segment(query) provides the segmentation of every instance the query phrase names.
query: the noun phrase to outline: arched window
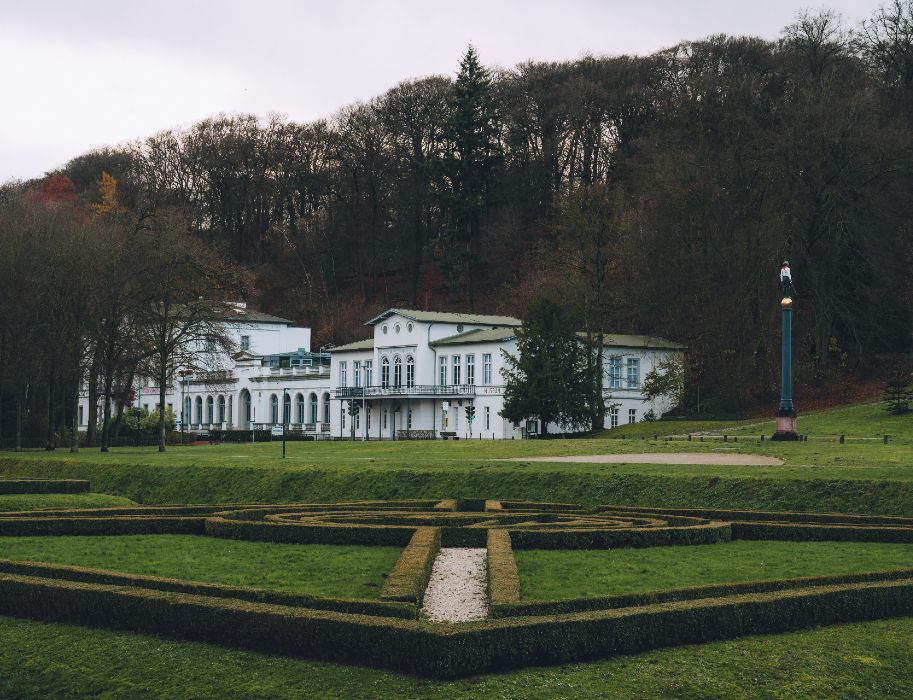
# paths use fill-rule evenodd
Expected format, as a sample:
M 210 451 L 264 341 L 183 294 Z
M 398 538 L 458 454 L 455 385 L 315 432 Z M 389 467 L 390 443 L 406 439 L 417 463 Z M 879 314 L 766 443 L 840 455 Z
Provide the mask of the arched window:
M 218 423 L 224 423 L 226 419 L 226 404 L 224 396 L 220 395 L 218 398 Z
M 310 398 L 310 423 L 316 424 L 318 421 L 318 399 L 316 393 L 311 393 Z
M 203 424 L 203 404 L 202 397 L 197 396 L 195 402 L 196 413 L 195 416 L 196 420 L 194 421 L 198 424 Z
M 192 422 L 192 399 L 188 395 L 185 399 L 184 411 L 182 417 L 181 416 L 183 424 L 188 424 Z
M 388 357 L 383 357 L 381 363 L 381 388 L 389 388 L 390 372 L 390 365 Z
M 305 402 L 303 394 L 299 393 L 296 396 L 296 423 L 302 424 L 305 423 Z
M 208 396 L 206 402 L 206 422 L 211 425 L 214 421 L 214 400 L 212 396 Z
M 415 383 L 415 362 L 413 356 L 409 355 L 406 360 L 406 387 L 414 387 Z
M 394 357 L 393 383 L 396 388 L 402 386 L 402 358 L 398 355 Z
M 283 399 L 283 423 L 287 425 L 291 422 L 291 396 L 286 392 Z
M 278 398 L 274 393 L 270 399 L 271 419 L 271 423 L 278 424 L 279 420 Z
M 325 392 L 323 395 L 323 422 L 329 425 L 330 421 L 330 394 Z

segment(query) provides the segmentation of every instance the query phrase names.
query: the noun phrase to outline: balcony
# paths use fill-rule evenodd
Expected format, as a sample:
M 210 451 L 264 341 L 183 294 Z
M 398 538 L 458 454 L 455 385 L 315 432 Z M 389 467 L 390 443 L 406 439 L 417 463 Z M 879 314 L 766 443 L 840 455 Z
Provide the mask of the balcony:
M 361 387 L 337 387 L 334 391 L 334 398 L 339 399 L 368 399 L 389 397 L 394 398 L 453 398 L 474 397 L 476 393 L 476 385 L 462 384 L 460 385 L 431 385 L 395 386 L 383 387 L 379 386 Z

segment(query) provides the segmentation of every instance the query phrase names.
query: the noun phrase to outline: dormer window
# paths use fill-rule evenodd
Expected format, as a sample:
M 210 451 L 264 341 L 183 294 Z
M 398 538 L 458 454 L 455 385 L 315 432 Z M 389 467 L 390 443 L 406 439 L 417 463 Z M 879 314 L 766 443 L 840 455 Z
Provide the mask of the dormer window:
M 240 338 L 240 349 L 243 351 L 250 351 L 250 335 L 242 335 Z

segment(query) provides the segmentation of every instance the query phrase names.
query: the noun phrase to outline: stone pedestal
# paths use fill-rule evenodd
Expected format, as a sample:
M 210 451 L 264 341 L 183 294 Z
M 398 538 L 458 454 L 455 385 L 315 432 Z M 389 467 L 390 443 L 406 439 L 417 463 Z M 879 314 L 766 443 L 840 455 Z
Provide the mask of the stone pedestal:
M 776 432 L 771 436 L 771 440 L 776 441 L 798 441 L 800 437 L 797 431 L 797 417 L 794 411 L 781 411 L 778 411 L 776 421 Z

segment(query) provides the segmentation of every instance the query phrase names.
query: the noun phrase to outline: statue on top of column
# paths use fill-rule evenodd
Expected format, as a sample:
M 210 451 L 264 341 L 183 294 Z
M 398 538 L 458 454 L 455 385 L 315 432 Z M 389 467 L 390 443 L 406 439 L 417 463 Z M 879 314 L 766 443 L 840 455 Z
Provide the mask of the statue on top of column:
M 781 267 L 780 274 L 780 280 L 782 288 L 783 298 L 791 298 L 793 290 L 792 283 L 791 273 L 788 260 L 784 260 Z

